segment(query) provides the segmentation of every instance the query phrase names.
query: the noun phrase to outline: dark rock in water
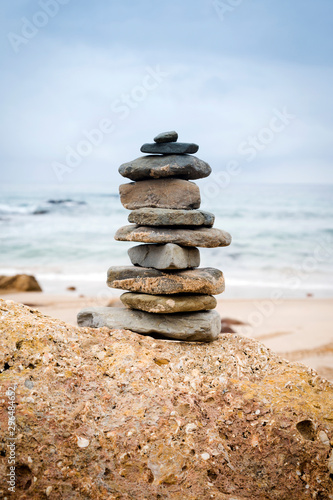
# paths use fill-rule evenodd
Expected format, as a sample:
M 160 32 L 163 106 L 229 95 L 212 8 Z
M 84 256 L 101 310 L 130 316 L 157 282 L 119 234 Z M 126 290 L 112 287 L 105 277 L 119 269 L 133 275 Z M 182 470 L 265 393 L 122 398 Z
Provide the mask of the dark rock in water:
M 65 199 L 55 200 L 52 199 L 47 201 L 47 203 L 53 204 L 56 205 L 65 204 L 69 204 L 84 205 L 88 204 L 84 201 L 77 201 L 70 199 Z
M 38 209 L 34 211 L 33 214 L 34 215 L 40 215 L 49 213 L 49 210 L 42 209 Z
M 42 290 L 39 284 L 34 276 L 23 274 L 12 276 L 0 276 L 0 290 L 9 291 L 7 292 L 13 291 L 28 292 L 32 291 L 36 291 L 41 292 Z
M 66 290 L 71 291 L 76 291 L 76 287 L 74 286 L 70 286 L 66 288 L 68 289 Z
M 184 210 L 170 209 L 148 208 L 143 208 L 132 211 L 127 218 L 129 222 L 144 226 L 205 226 L 210 227 L 214 225 L 215 216 L 211 213 L 199 210 Z
M 180 179 L 193 180 L 203 178 L 209 176 L 211 172 L 211 168 L 208 163 L 205 162 L 194 156 L 188 155 L 153 155 L 149 156 L 144 156 L 123 164 L 119 168 L 119 172 L 122 176 L 135 181 L 144 180 L 152 178 L 156 179 L 160 178 L 175 177 Z
M 165 132 L 157 135 L 154 139 L 154 142 L 158 143 L 162 143 L 175 142 L 178 140 L 178 136 L 177 132 L 173 131 L 168 131 L 170 132 Z
M 161 294 L 169 294 L 190 293 L 210 295 L 214 295 L 222 293 L 225 287 L 223 274 L 220 270 L 212 268 L 203 268 L 181 271 L 161 271 L 156 269 L 130 266 L 115 266 L 108 269 L 107 285 L 112 288 L 122 289 L 134 292 L 145 293 L 156 295 Z
M 70 199 L 66 199 L 62 200 L 63 199 L 57 200 L 51 199 L 47 201 L 47 203 L 54 204 L 62 204 L 70 202 L 72 202 L 74 201 Z
M 198 186 L 192 182 L 180 179 L 166 178 L 168 179 L 161 179 L 147 180 L 120 185 L 119 190 L 121 202 L 126 209 L 133 210 L 147 207 L 156 208 L 167 208 L 192 209 L 199 208 L 201 200 Z
M 197 152 L 199 148 L 199 146 L 193 143 L 182 143 L 174 142 L 172 143 L 148 143 L 143 145 L 140 149 L 140 151 L 145 153 L 160 154 L 193 154 Z
M 118 229 L 115 235 L 115 239 L 121 241 L 129 241 L 145 243 L 172 243 L 184 246 L 211 248 L 228 246 L 231 242 L 231 236 L 228 232 L 215 228 L 200 227 L 195 229 L 147 226 L 126 225 Z
M 209 310 L 211 311 L 169 314 L 152 314 L 139 310 L 124 308 L 94 307 L 85 309 L 79 312 L 77 319 L 79 326 L 84 327 L 96 328 L 105 327 L 112 329 L 122 329 L 134 331 L 143 334 L 159 334 L 167 338 L 188 341 L 210 342 L 216 339 L 220 332 L 220 317 L 217 311 Z

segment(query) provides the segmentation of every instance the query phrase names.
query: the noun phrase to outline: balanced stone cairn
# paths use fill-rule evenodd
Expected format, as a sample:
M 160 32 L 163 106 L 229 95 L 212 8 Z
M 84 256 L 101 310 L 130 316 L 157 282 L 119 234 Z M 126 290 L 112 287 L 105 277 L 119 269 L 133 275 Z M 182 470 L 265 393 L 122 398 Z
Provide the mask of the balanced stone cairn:
M 225 287 L 222 271 L 212 268 L 200 268 L 200 254 L 197 247 L 209 248 L 226 246 L 231 243 L 230 233 L 212 227 L 215 219 L 213 214 L 199 210 L 201 200 L 198 186 L 189 180 L 204 178 L 211 174 L 211 166 L 191 154 L 199 150 L 198 145 L 177 142 L 178 134 L 173 131 L 157 135 L 152 144 L 143 144 L 141 152 L 151 154 L 121 165 L 119 171 L 121 175 L 134 181 L 120 186 L 120 199 L 125 208 L 131 210 L 127 221 L 133 224 L 122 227 L 116 232 L 115 239 L 119 241 L 130 241 L 144 243 L 130 248 L 128 253 L 133 266 L 111 267 L 108 271 L 108 287 L 127 290 L 120 298 L 126 308 L 99 307 L 84 309 L 78 315 L 79 326 L 98 327 L 106 326 L 112 329 L 128 329 L 141 334 L 153 334 L 172 339 L 209 342 L 216 339 L 221 329 L 221 318 L 215 309 L 217 300 L 212 296 L 223 292 Z

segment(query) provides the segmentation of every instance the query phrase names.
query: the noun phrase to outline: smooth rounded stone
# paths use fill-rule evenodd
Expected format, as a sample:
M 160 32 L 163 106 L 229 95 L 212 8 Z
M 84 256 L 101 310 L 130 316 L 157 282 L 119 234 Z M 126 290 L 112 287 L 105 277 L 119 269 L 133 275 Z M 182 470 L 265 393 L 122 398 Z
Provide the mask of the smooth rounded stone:
M 168 179 L 147 180 L 120 185 L 119 190 L 121 202 L 125 208 L 131 210 L 149 207 L 154 208 L 196 209 L 200 207 L 201 200 L 200 195 L 200 191 L 197 185 L 187 180 L 166 178 Z
M 196 248 L 184 247 L 171 243 L 159 245 L 154 244 L 140 245 L 133 247 L 128 250 L 128 254 L 133 265 L 145 267 L 149 267 L 162 270 L 175 269 L 184 269 L 198 267 L 200 264 L 200 251 Z
M 154 142 L 158 143 L 162 143 L 175 142 L 178 140 L 178 133 L 174 131 L 168 131 L 170 132 L 166 132 L 158 134 L 154 139 Z
M 137 333 L 144 334 L 158 334 L 168 338 L 186 341 L 194 341 L 209 342 L 214 340 L 219 336 L 221 325 L 221 319 L 217 311 L 212 311 L 185 313 L 167 314 L 151 314 L 146 312 L 125 308 L 96 307 L 85 309 L 79 312 L 77 318 L 78 325 L 82 327 L 98 328 L 105 327 L 112 329 L 130 330 Z
M 219 270 L 214 268 L 206 268 L 178 271 L 165 271 L 149 268 L 126 266 L 118 266 L 109 268 L 107 276 L 107 285 L 112 288 L 122 289 L 134 292 L 145 293 L 154 295 L 159 294 L 165 294 L 194 293 L 198 294 L 215 295 L 222 293 L 225 288 L 223 273 Z
M 188 155 L 177 155 L 158 155 L 144 156 L 123 164 L 119 168 L 119 172 L 122 176 L 135 181 L 155 178 L 176 177 L 182 179 L 191 179 L 193 180 L 203 178 L 209 176 L 212 170 L 209 164 L 194 156 Z
M 119 241 L 130 241 L 146 243 L 173 243 L 184 246 L 211 248 L 228 246 L 231 242 L 231 236 L 228 232 L 215 228 L 209 228 L 201 227 L 196 229 L 180 228 L 170 228 L 128 225 L 118 229 L 115 235 L 115 239 Z
M 171 142 L 167 143 L 147 143 L 143 145 L 139 150 L 144 153 L 161 154 L 193 154 L 197 152 L 199 148 L 198 144 L 190 143 Z
M 133 309 L 137 309 L 152 313 L 161 313 L 166 314 L 180 312 L 190 312 L 213 309 L 217 306 L 217 302 L 214 296 L 208 295 L 172 295 L 172 297 L 163 295 L 154 295 L 128 292 L 121 295 L 120 299 L 124 305 Z
M 148 208 L 143 208 L 132 211 L 127 218 L 130 223 L 134 223 L 138 225 L 151 226 L 202 226 L 209 227 L 213 226 L 216 217 L 211 213 L 199 210 L 184 210 L 170 209 Z

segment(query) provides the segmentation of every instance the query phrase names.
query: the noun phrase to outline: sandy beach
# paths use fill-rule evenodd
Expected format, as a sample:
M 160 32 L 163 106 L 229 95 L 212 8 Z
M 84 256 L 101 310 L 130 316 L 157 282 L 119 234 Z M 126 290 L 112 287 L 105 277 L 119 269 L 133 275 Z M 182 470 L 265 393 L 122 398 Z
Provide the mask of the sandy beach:
M 333 381 L 333 299 L 318 299 L 310 298 L 304 299 L 286 299 L 274 304 L 268 299 L 243 299 L 235 300 L 219 299 L 217 308 L 223 319 L 223 326 L 246 337 L 257 339 L 284 358 L 291 361 L 298 361 L 317 370 L 320 375 Z M 93 297 L 80 297 L 76 295 L 51 295 L 39 292 L 15 293 L 1 294 L 1 298 L 25 304 L 49 316 L 65 321 L 70 324 L 76 325 L 76 315 L 80 309 L 92 306 L 121 306 L 119 299 L 100 299 Z

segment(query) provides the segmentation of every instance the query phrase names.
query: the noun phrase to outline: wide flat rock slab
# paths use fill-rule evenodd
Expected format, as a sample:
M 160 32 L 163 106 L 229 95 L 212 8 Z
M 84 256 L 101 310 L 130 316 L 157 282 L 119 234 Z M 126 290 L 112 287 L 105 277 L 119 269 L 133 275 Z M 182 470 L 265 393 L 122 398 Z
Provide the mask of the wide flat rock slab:
M 84 327 L 98 328 L 105 327 L 112 329 L 123 329 L 132 331 L 143 334 L 158 334 L 173 339 L 191 341 L 211 342 L 217 338 L 221 329 L 221 319 L 217 311 L 212 311 L 188 313 L 168 314 L 150 314 L 146 312 L 124 308 L 96 307 L 85 309 L 79 312 L 77 319 L 79 326 Z
M 205 162 L 194 156 L 186 155 L 152 155 L 150 156 L 144 156 L 123 164 L 119 168 L 119 172 L 122 176 L 135 181 L 143 180 L 152 178 L 156 179 L 160 178 L 175 177 L 182 179 L 199 179 L 209 176 L 211 172 L 211 168 L 208 163 Z
M 120 299 L 124 305 L 133 309 L 137 309 L 152 313 L 161 313 L 165 314 L 181 312 L 190 312 L 214 309 L 217 304 L 215 297 L 208 295 L 174 295 L 170 296 L 160 295 L 152 295 L 148 294 L 127 292 L 121 295 Z
M 199 226 L 212 227 L 216 217 L 211 213 L 199 210 L 183 210 L 171 209 L 149 208 L 143 208 L 132 211 L 127 218 L 130 223 L 134 223 L 138 225 L 149 226 Z
M 190 143 L 171 142 L 167 143 L 147 143 L 143 145 L 140 149 L 140 151 L 145 153 L 160 154 L 193 154 L 197 152 L 199 148 L 198 144 Z
M 133 265 L 164 270 L 173 269 L 184 269 L 198 267 L 200 264 L 200 253 L 197 248 L 183 247 L 175 244 L 169 243 L 167 244 L 158 245 L 154 244 L 140 245 L 133 247 L 128 250 L 128 254 Z
M 231 242 L 231 235 L 227 232 L 219 229 L 202 227 L 197 229 L 179 228 L 170 228 L 129 225 L 118 228 L 114 238 L 119 241 L 132 241 L 146 243 L 173 243 L 184 246 L 211 248 L 228 246 Z
M 149 207 L 153 208 L 182 209 L 195 209 L 200 207 L 201 200 L 200 195 L 200 191 L 197 185 L 189 181 L 180 179 L 166 178 L 167 179 L 146 180 L 120 185 L 119 190 L 121 202 L 125 208 L 131 210 Z
M 225 284 L 223 274 L 220 270 L 212 268 L 204 268 L 182 271 L 170 271 L 166 272 L 150 268 L 128 266 L 112 267 L 108 270 L 107 281 L 107 285 L 112 288 L 122 289 L 134 292 L 153 294 L 166 294 L 193 293 L 200 294 L 215 295 L 223 292 L 225 288 Z

